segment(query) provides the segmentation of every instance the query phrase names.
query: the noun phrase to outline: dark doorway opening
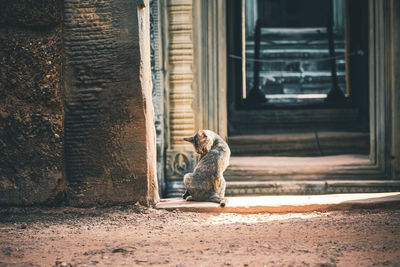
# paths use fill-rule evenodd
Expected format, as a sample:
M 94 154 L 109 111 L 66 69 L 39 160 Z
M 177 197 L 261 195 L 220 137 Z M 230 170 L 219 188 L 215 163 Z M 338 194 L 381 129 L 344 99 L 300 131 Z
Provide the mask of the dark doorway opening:
M 228 139 L 234 156 L 252 156 L 256 155 L 281 156 L 320 156 L 350 154 L 369 155 L 369 114 L 368 53 L 368 5 L 364 1 L 332 0 L 234 0 L 227 3 L 228 65 Z

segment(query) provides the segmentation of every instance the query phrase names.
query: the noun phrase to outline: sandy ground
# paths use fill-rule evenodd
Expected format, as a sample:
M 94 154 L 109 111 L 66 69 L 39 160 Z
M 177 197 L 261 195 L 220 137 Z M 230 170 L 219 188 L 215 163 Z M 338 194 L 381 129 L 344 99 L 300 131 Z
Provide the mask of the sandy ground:
M 123 207 L 82 209 L 64 207 L 60 208 L 18 208 L 0 209 L 0 266 L 138 266 L 142 265 L 177 266 L 359 266 L 400 266 L 400 208 L 342 211 L 325 213 L 289 214 L 229 214 L 189 213 L 141 208 L 137 206 Z

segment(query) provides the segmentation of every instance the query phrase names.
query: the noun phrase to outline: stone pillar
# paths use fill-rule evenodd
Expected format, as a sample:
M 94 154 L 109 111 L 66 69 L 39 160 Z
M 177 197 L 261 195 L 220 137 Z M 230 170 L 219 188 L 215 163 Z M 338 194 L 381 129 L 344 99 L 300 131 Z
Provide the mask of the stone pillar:
M 67 196 L 70 205 L 81 205 L 127 203 L 139 202 L 146 205 L 157 202 L 158 198 L 156 175 L 156 145 L 151 90 L 150 57 L 149 4 L 147 0 L 139 7 L 137 1 L 125 0 L 64 0 L 64 44 L 65 52 L 64 75 L 65 99 L 65 150 L 66 172 L 68 184 Z
M 195 131 L 195 125 L 193 81 L 193 41 L 192 0 L 168 0 L 167 4 L 168 28 L 167 54 L 168 66 L 167 84 L 168 96 L 167 104 L 168 112 L 168 147 L 166 153 L 167 197 L 178 196 L 183 189 L 182 179 L 184 174 L 193 170 L 194 155 L 192 146 L 183 140 L 184 137 L 192 135 Z

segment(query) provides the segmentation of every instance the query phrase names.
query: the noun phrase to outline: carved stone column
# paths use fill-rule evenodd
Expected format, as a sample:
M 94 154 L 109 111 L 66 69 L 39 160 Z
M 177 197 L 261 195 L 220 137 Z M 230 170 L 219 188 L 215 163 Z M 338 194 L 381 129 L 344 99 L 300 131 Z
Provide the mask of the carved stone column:
M 154 112 L 156 135 L 157 157 L 157 176 L 159 193 L 162 197 L 165 191 L 164 164 L 165 164 L 164 155 L 165 142 L 164 137 L 164 101 L 164 76 L 162 42 L 162 34 L 161 25 L 162 17 L 160 13 L 160 1 L 156 0 L 150 0 L 150 50 L 152 81 L 153 88 L 152 93 Z
M 168 72 L 166 85 L 168 91 L 167 110 L 168 116 L 167 120 L 168 126 L 168 146 L 166 155 L 167 197 L 178 196 L 183 189 L 182 179 L 185 173 L 192 171 L 193 167 L 194 155 L 192 146 L 188 143 L 186 144 L 183 138 L 194 134 L 195 128 L 195 119 L 193 103 L 194 96 L 193 85 L 193 45 L 192 30 L 193 26 L 192 13 L 192 0 L 168 0 L 167 5 L 168 36 L 167 47 Z

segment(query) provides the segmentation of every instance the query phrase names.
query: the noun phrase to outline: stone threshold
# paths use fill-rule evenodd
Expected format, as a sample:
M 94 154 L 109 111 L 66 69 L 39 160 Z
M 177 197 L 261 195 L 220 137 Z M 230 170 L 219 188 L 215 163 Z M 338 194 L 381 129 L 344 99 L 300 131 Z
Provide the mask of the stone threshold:
M 227 182 L 226 195 L 229 196 L 264 195 L 307 195 L 318 194 L 361 193 L 374 193 L 395 192 L 400 191 L 400 180 L 315 180 L 281 181 L 274 180 L 276 181 L 249 181 Z
M 400 192 L 391 192 L 389 193 L 374 193 L 352 194 L 338 194 L 316 195 L 292 195 L 268 196 L 228 197 L 228 204 L 224 207 L 220 207 L 218 203 L 204 202 L 189 202 L 179 198 L 163 199 L 156 205 L 156 209 L 177 210 L 185 212 L 199 212 L 222 213 L 280 213 L 303 212 L 319 212 L 341 210 L 364 209 L 386 207 L 400 207 Z
M 328 180 L 324 179 L 318 180 L 300 180 L 284 181 L 280 180 L 264 181 L 251 181 L 250 179 L 247 181 L 229 181 L 227 178 L 226 196 L 230 197 L 243 196 L 255 196 L 278 195 L 310 195 L 333 194 L 367 193 L 400 192 L 400 180 Z M 185 189 L 182 181 L 174 181 L 167 184 L 169 185 L 167 198 L 181 197 Z

